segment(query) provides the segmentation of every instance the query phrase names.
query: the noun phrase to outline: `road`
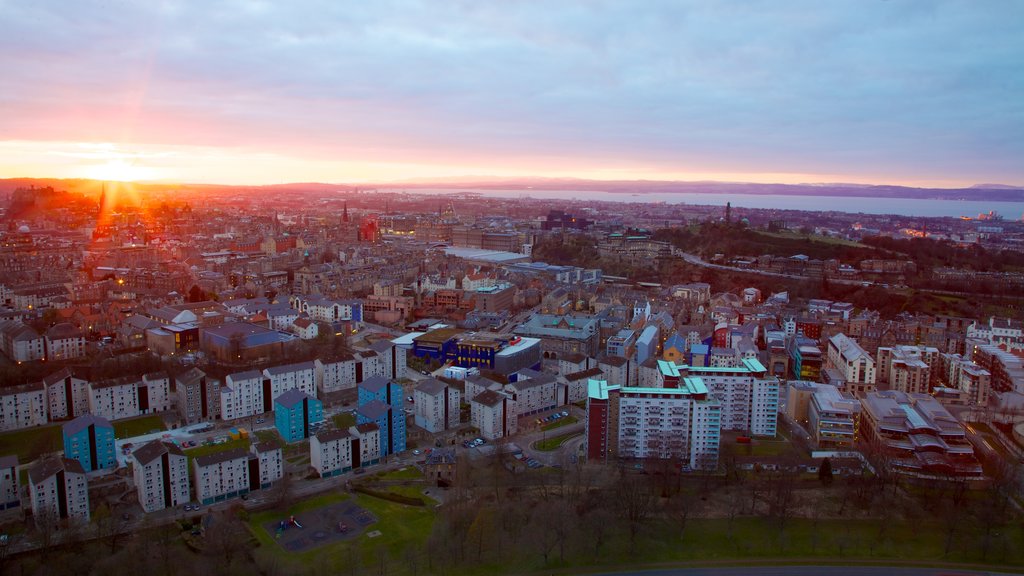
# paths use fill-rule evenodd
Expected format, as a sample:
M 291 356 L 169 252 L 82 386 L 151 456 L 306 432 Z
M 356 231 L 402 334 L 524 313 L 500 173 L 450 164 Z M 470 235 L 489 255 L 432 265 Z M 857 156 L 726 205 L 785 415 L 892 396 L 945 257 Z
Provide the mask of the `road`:
M 563 406 L 560 410 L 569 410 L 571 415 L 578 418 L 578 422 L 546 431 L 536 429 L 532 431 L 520 434 L 512 438 L 521 448 L 525 454 L 532 457 L 547 466 L 562 465 L 573 454 L 577 454 L 584 438 L 583 433 L 585 428 L 584 415 L 582 410 L 574 406 L 567 408 Z M 579 437 L 569 440 L 556 450 L 552 451 L 540 451 L 533 448 L 532 444 L 546 438 L 570 434 L 580 432 Z M 542 418 L 548 414 L 547 412 L 526 419 L 532 422 L 537 418 Z
M 599 576 L 817 576 L 821 575 L 826 576 L 984 576 L 1011 573 L 943 568 L 910 567 L 892 566 L 876 566 L 825 565 L 821 566 L 761 566 L 686 568 L 663 570 L 621 572 L 607 573 Z

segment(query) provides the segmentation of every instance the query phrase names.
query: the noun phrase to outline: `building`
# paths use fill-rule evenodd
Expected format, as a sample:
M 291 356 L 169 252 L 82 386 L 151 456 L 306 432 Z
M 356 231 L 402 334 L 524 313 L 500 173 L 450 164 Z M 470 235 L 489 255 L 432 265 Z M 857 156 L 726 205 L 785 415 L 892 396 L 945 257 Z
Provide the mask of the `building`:
M 483 312 L 499 312 L 505 310 L 511 310 L 513 307 L 516 290 L 514 286 L 507 284 L 502 285 L 484 286 L 478 287 L 472 292 L 475 297 L 476 306 L 476 310 Z
M 17 363 L 41 360 L 47 356 L 44 337 L 30 327 L 16 320 L 0 320 L 0 350 L 13 362 Z
M 789 382 L 787 393 L 787 413 L 792 419 L 805 425 L 819 448 L 852 448 L 858 439 L 861 408 L 860 401 L 850 395 L 844 395 L 834 385 L 801 381 Z
M 619 446 L 618 442 L 619 422 L 619 393 L 622 386 L 610 385 L 604 380 L 589 379 L 587 386 L 588 392 L 586 410 L 585 439 L 585 451 L 588 461 L 604 463 L 613 462 L 618 458 Z
M 424 462 L 423 467 L 424 478 L 428 481 L 440 487 L 444 487 L 451 486 L 454 482 L 457 475 L 457 458 L 456 451 L 452 448 L 437 448 L 427 455 Z
M 353 441 L 356 437 L 347 430 L 331 430 L 318 433 L 310 438 L 310 464 L 317 472 L 321 478 L 342 474 L 353 469 Z
M 879 383 L 886 383 L 892 389 L 908 393 L 929 393 L 937 380 L 940 354 L 938 348 L 923 346 L 913 346 L 904 345 L 889 347 L 878 347 L 877 379 Z
M 269 406 L 264 406 L 264 377 L 262 373 L 254 370 L 229 374 L 220 388 L 220 415 L 223 420 L 232 420 L 257 415 L 270 410 Z M 266 387 L 268 392 L 270 387 L 268 382 Z
M 250 446 L 249 463 L 249 469 L 250 491 L 268 488 L 283 477 L 284 471 L 283 451 L 280 443 L 273 439 L 261 442 L 255 442 Z
M 974 345 L 970 350 L 970 359 L 990 373 L 990 385 L 993 392 L 1011 392 L 1024 393 L 1024 358 L 995 345 L 989 344 Z
M 264 392 L 264 403 L 268 404 L 289 390 L 294 389 L 300 390 L 312 398 L 316 398 L 318 393 L 316 379 L 317 370 L 314 361 L 304 362 L 271 367 L 263 370 L 264 381 L 269 381 L 269 390 Z M 273 406 L 265 406 L 264 412 L 269 411 Z
M 382 456 L 382 440 L 381 431 L 378 425 L 372 422 L 365 422 L 349 428 L 349 432 L 354 435 L 352 451 L 353 468 L 373 465 L 379 463 Z
M 541 350 L 543 357 L 556 359 L 565 354 L 581 354 L 596 358 L 600 349 L 600 319 L 593 317 L 565 315 L 535 314 L 514 329 L 514 333 L 523 336 L 540 339 L 541 343 Z
M 846 384 L 845 391 L 859 395 L 874 390 L 876 381 L 875 363 L 873 358 L 855 341 L 840 332 L 828 339 L 827 360 L 830 367 L 840 372 Z
M 941 477 L 957 476 L 980 477 L 983 472 L 962 424 L 954 417 L 932 396 L 925 394 L 911 394 L 891 390 L 867 393 L 862 403 L 863 407 L 861 427 L 865 440 L 879 447 L 883 451 L 896 471 L 920 476 Z
M 431 378 L 420 381 L 414 389 L 414 420 L 417 426 L 432 433 L 436 433 L 459 427 L 461 392 L 456 388 L 436 379 Z
M 635 331 L 627 329 L 623 329 L 618 331 L 615 335 L 608 338 L 606 346 L 606 354 L 610 356 L 617 356 L 627 358 L 631 357 L 635 349 L 636 339 L 637 335 Z
M 44 336 L 46 351 L 46 359 L 50 361 L 65 361 L 85 356 L 85 335 L 70 323 L 58 323 L 48 329 Z
M 146 513 L 178 506 L 191 501 L 191 486 L 188 471 L 188 459 L 180 447 L 173 443 L 154 440 L 134 450 L 132 454 L 134 461 L 132 472 L 140 505 Z
M 11 386 L 0 388 L 0 431 L 7 431 L 43 425 L 48 422 L 48 404 L 45 387 L 42 381 L 18 386 Z
M 667 459 L 681 461 L 684 466 L 695 469 L 713 469 L 717 467 L 721 432 L 721 407 L 715 399 L 709 397 L 707 389 L 699 377 L 685 377 L 672 388 L 645 388 L 610 385 L 605 381 L 592 380 L 588 386 L 586 450 L 589 459 L 600 462 L 607 462 L 614 458 L 639 459 Z M 617 431 L 609 428 L 617 423 Z
M 312 426 L 324 421 L 323 403 L 297 388 L 292 388 L 276 398 L 274 402 L 275 425 L 282 438 L 288 443 L 297 442 L 310 436 Z
M 554 408 L 559 405 L 556 392 L 557 388 L 557 379 L 554 375 L 530 370 L 523 370 L 518 373 L 518 378 L 504 387 L 504 391 L 515 403 L 517 417 L 530 416 Z
M 187 371 L 175 377 L 176 385 L 177 405 L 180 416 L 186 425 L 194 424 L 200 422 L 214 420 L 220 415 L 220 381 L 210 378 L 201 370 L 197 368 L 192 368 Z
M 684 378 L 698 377 L 707 388 L 709 397 L 717 400 L 720 406 L 721 428 L 725 430 L 733 430 L 759 436 L 776 436 L 780 385 L 778 378 L 768 375 L 767 370 L 757 359 L 744 359 L 736 367 L 702 367 L 679 365 L 665 361 L 658 361 L 655 369 L 645 368 L 656 371 L 653 377 L 644 377 L 645 382 L 653 383 L 655 388 L 676 388 Z
M 43 383 L 46 388 L 50 420 L 55 421 L 74 418 L 89 412 L 89 380 L 74 374 L 70 368 L 64 368 L 43 378 Z
M 404 410 L 404 399 L 402 386 L 382 376 L 374 376 L 359 384 L 358 393 L 357 424 L 374 423 L 378 425 L 381 436 L 381 455 L 384 456 L 404 451 L 406 447 L 406 420 Z
M 491 390 L 486 390 L 473 397 L 470 402 L 471 418 L 472 425 L 478 429 L 482 438 L 489 440 L 495 440 L 515 434 L 517 430 L 517 413 L 515 401 L 507 394 Z
M 786 347 L 790 357 L 789 365 L 792 378 L 797 380 L 816 381 L 820 379 L 823 367 L 823 359 L 821 350 L 813 339 L 798 334 L 787 338 Z
M 34 520 L 37 525 L 45 524 L 54 525 L 66 520 L 71 523 L 84 524 L 89 523 L 90 511 L 87 475 L 77 460 L 51 457 L 40 461 L 30 469 L 28 473 L 30 498 Z
M 5 455 L 0 457 L 0 511 L 21 507 L 20 487 L 18 469 L 18 460 L 16 455 Z
M 991 387 L 991 374 L 979 365 L 972 361 L 964 358 L 958 354 L 941 354 L 939 365 L 942 378 L 949 387 L 957 390 L 963 395 L 965 404 L 976 406 L 988 406 Z
M 207 455 L 198 456 L 193 459 L 193 482 L 196 500 L 205 505 L 211 504 L 247 494 L 251 491 L 249 471 L 249 453 L 240 447 Z
M 104 469 L 116 469 L 118 464 L 116 457 L 114 428 L 109 421 L 101 417 L 90 414 L 85 414 L 63 425 L 62 429 L 64 454 L 66 458 L 78 461 L 86 473 Z

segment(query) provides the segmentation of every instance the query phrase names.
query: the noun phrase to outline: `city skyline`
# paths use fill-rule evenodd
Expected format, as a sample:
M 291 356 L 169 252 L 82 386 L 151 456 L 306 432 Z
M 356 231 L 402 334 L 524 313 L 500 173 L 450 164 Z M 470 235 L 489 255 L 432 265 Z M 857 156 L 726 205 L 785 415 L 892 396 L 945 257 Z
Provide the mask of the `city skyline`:
M 298 182 L 398 182 L 422 179 L 573 177 L 606 180 L 717 180 L 770 183 L 839 182 L 957 188 L 985 182 L 1024 185 L 1024 110 L 1016 96 L 1024 85 L 1023 42 L 1013 29 L 1024 9 L 1016 3 L 963 3 L 703 4 L 543 4 L 487 5 L 398 2 L 363 7 L 308 3 L 296 10 L 249 2 L 214 6 L 185 3 L 112 8 L 95 3 L 6 4 L 0 20 L 10 32 L 0 39 L 4 69 L 0 142 L 0 177 L 47 177 L 247 184 Z

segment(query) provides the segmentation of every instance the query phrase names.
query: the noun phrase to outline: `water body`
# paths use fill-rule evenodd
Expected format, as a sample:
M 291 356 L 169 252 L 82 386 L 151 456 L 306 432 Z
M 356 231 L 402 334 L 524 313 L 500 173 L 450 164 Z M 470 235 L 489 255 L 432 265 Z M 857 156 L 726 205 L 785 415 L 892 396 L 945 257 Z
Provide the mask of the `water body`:
M 1019 219 L 1024 213 L 1024 202 L 953 200 L 835 196 L 735 194 L 670 193 L 662 192 L 636 194 L 600 191 L 558 190 L 527 189 L 523 190 L 471 189 L 411 189 L 405 190 L 392 188 L 380 191 L 440 195 L 474 193 L 493 198 L 531 198 L 547 200 L 562 200 L 649 203 L 661 202 L 673 204 L 716 205 L 724 206 L 727 201 L 735 208 L 746 208 L 877 214 L 889 214 L 924 217 L 956 217 L 965 216 L 976 217 L 980 214 L 995 211 L 1009 221 Z

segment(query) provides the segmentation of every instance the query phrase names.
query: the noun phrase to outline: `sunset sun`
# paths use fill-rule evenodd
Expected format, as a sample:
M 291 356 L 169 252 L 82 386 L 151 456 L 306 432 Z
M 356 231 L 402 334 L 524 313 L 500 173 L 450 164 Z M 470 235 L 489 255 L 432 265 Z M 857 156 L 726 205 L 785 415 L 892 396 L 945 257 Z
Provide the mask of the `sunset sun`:
M 121 159 L 115 159 L 102 164 L 97 165 L 92 167 L 87 170 L 88 177 L 93 179 L 107 181 L 132 182 L 153 177 L 152 171 L 150 168 L 139 166 Z

